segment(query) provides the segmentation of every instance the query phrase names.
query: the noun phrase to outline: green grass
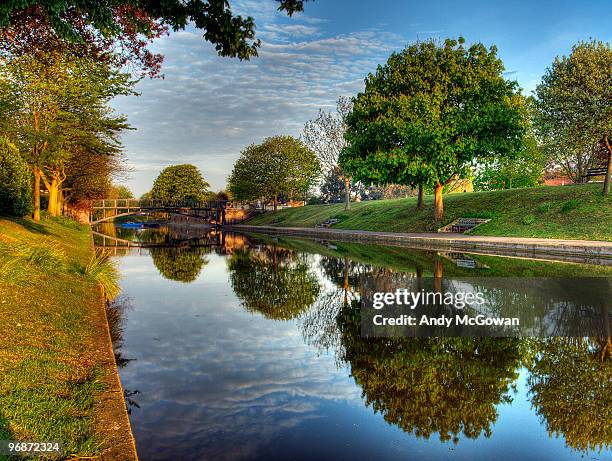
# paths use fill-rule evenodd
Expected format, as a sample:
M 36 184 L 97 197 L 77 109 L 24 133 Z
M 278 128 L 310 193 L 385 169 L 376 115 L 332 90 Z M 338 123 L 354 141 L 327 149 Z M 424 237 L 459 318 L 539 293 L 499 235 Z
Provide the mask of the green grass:
M 100 333 L 94 330 L 92 314 L 101 302 L 99 283 L 111 277 L 105 262 L 93 255 L 88 228 L 68 220 L 47 218 L 38 224 L 28 219 L 10 220 L 0 218 L 0 377 L 0 439 L 27 440 L 58 440 L 63 442 L 66 454 L 82 456 L 95 455 L 99 450 L 101 441 L 95 437 L 93 408 L 96 394 L 103 389 L 99 376 L 94 338 Z
M 386 200 L 352 203 L 351 211 L 344 211 L 344 204 L 322 205 L 312 205 L 299 208 L 281 210 L 276 213 L 269 212 L 251 219 L 246 223 L 253 225 L 274 225 L 288 227 L 313 227 L 331 218 L 340 219 L 333 228 L 376 231 L 405 232 L 432 232 L 460 217 L 479 217 L 492 219 L 489 223 L 483 224 L 472 232 L 476 235 L 576 239 L 612 241 L 612 196 L 602 197 L 600 184 L 566 186 L 519 189 L 446 195 L 444 199 L 445 217 L 442 223 L 436 223 L 433 219 L 433 196 L 426 196 L 426 210 L 416 211 L 416 198 Z

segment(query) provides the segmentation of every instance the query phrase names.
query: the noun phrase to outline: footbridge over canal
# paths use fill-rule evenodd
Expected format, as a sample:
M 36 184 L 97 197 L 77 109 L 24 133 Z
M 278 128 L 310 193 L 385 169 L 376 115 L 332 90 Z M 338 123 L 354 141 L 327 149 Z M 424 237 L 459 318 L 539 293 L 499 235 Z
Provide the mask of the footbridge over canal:
M 150 214 L 153 213 L 167 213 L 184 215 L 204 220 L 213 225 L 221 226 L 226 223 L 226 215 L 227 201 L 183 201 L 173 202 L 150 200 L 126 199 L 102 199 L 92 201 L 90 217 L 90 225 L 112 220 L 124 216 Z

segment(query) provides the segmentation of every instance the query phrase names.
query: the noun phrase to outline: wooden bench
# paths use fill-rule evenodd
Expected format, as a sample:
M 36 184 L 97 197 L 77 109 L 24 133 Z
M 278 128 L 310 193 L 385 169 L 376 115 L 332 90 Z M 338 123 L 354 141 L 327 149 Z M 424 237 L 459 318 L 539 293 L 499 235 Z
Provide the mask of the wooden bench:
M 584 182 L 588 182 L 590 178 L 594 177 L 603 176 L 607 174 L 607 167 L 598 167 L 594 168 L 589 168 L 586 173 L 581 177 L 586 181 Z

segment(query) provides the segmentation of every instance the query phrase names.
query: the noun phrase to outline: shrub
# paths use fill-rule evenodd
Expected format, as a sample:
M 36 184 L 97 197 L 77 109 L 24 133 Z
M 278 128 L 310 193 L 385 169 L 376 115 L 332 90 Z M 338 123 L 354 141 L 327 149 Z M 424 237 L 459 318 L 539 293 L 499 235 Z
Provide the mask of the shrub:
M 21 157 L 16 147 L 5 138 L 0 137 L 0 214 L 15 216 L 23 216 L 29 213 L 32 208 L 32 190 L 31 186 L 32 182 L 31 173 L 27 164 Z
M 564 203 L 561 209 L 562 212 L 568 212 L 578 207 L 580 203 L 580 201 L 576 199 L 570 199 L 570 200 Z
M 547 202 L 542 204 L 538 207 L 538 212 L 543 213 L 549 212 L 552 208 L 552 207 L 551 203 Z
M 522 223 L 525 225 L 530 225 L 536 222 L 536 218 L 534 215 L 530 214 L 529 215 L 525 215 L 522 219 Z

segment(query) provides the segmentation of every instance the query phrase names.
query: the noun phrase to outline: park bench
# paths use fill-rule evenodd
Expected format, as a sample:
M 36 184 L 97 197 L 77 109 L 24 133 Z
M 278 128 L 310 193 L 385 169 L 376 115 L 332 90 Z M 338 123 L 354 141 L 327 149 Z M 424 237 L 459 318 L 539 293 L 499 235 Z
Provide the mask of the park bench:
M 582 177 L 585 182 L 588 182 L 591 178 L 599 176 L 603 176 L 606 175 L 607 171 L 607 167 L 597 167 L 593 168 L 589 168 L 586 173 Z
M 328 228 L 337 223 L 341 221 L 338 219 L 328 219 L 322 223 L 317 225 L 316 227 L 321 228 Z

